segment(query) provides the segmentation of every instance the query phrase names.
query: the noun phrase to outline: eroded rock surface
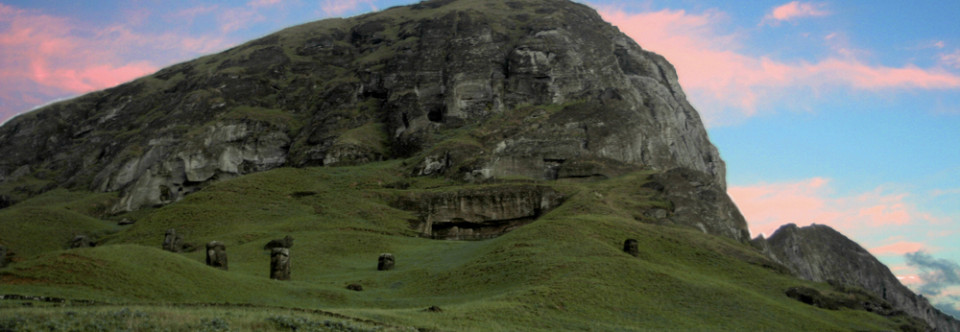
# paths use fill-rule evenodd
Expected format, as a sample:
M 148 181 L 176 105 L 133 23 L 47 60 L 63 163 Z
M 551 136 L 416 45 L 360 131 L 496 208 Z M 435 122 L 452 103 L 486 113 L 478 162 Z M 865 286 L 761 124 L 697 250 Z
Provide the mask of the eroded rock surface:
M 502 234 L 530 222 L 560 204 L 563 198 L 562 194 L 546 186 L 526 185 L 487 186 L 485 187 L 444 192 L 421 192 L 411 193 L 398 199 L 395 203 L 399 208 L 418 212 L 420 217 L 415 226 L 423 236 L 440 239 L 453 239 L 462 240 L 491 238 Z
M 960 321 L 941 312 L 930 304 L 926 298 L 917 295 L 901 284 L 891 271 L 861 246 L 828 226 L 815 224 L 807 227 L 798 227 L 794 224 L 788 224 L 780 228 L 767 240 L 769 247 L 775 256 L 790 269 L 792 273 L 803 279 L 822 282 L 829 282 L 860 287 L 890 303 L 893 307 L 923 320 L 937 331 L 960 331 Z
M 214 55 L 171 66 L 145 78 L 57 104 L 12 119 L 0 129 L 0 182 L 31 178 L 61 186 L 121 192 L 115 213 L 171 203 L 213 181 L 284 166 L 347 165 L 413 155 L 431 149 L 445 132 L 514 112 L 524 105 L 566 105 L 536 125 L 512 124 L 514 130 L 474 146 L 465 162 L 461 155 L 440 153 L 425 162 L 421 175 L 434 174 L 451 165 L 460 165 L 447 173 L 471 179 L 511 176 L 549 178 L 609 176 L 613 162 L 665 170 L 681 166 L 706 174 L 723 191 L 725 166 L 680 86 L 675 70 L 664 58 L 641 48 L 587 6 L 563 0 L 527 0 L 523 1 L 457 0 L 394 8 L 353 18 L 325 20 L 294 27 Z M 26 195 L 33 195 L 47 188 L 40 186 Z
M 660 192 L 662 198 L 671 202 L 674 209 L 664 218 L 671 223 L 699 229 L 705 233 L 732 238 L 745 243 L 750 240 L 748 227 L 744 217 L 721 185 L 714 181 L 710 175 L 694 170 L 682 168 L 676 168 L 652 176 L 651 181 L 643 186 Z

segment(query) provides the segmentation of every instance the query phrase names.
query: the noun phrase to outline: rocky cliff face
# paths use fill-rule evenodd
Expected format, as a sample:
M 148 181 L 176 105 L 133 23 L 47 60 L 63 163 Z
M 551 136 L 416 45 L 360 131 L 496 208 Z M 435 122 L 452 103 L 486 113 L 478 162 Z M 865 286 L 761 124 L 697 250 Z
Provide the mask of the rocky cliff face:
M 706 174 L 720 189 L 724 188 L 724 165 L 680 87 L 673 67 L 660 56 L 644 50 L 586 6 L 562 0 L 495 1 L 436 0 L 347 19 L 331 19 L 297 26 L 217 54 L 179 64 L 127 84 L 60 103 L 15 118 L 0 129 L 0 184 L 21 189 L 10 200 L 50 189 L 46 183 L 122 193 L 116 212 L 175 202 L 210 181 L 285 166 L 336 165 L 360 163 L 423 153 L 457 130 L 516 111 L 526 105 L 567 105 L 536 126 L 518 125 L 484 141 L 473 156 L 437 151 L 419 172 L 428 175 L 448 165 L 460 165 L 444 174 L 467 179 L 520 176 L 542 179 L 607 176 L 624 163 L 665 170 L 682 166 Z
M 792 223 L 778 229 L 766 242 L 769 252 L 791 270 L 796 276 L 808 280 L 823 282 L 832 282 L 860 287 L 887 301 L 895 308 L 922 319 L 936 331 L 960 331 L 960 321 L 941 312 L 934 307 L 922 296 L 918 296 L 902 285 L 889 269 L 858 244 L 829 227 L 824 225 L 813 225 L 801 228 Z M 758 239 L 753 242 L 762 243 L 763 239 Z

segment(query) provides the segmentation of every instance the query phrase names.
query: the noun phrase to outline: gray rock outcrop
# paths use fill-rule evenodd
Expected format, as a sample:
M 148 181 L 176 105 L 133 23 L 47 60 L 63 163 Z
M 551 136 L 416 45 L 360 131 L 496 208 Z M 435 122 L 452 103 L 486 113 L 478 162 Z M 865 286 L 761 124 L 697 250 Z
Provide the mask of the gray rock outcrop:
M 891 271 L 861 246 L 828 226 L 815 224 L 807 227 L 798 227 L 793 223 L 781 227 L 766 241 L 773 254 L 797 276 L 806 280 L 835 283 L 863 288 L 889 303 L 895 308 L 903 311 L 912 316 L 922 319 L 936 331 L 960 331 L 960 321 L 941 312 L 930 304 L 926 298 L 917 295 L 901 284 Z
M 725 188 L 713 180 L 711 176 L 702 172 L 685 168 L 677 168 L 655 174 L 644 186 L 650 189 L 660 192 L 660 197 L 672 203 L 672 210 L 661 222 L 686 226 L 698 229 L 705 233 L 727 237 L 746 243 L 750 240 L 748 227 L 745 219 L 730 197 L 726 193 Z
M 412 192 L 396 200 L 395 205 L 402 209 L 419 212 L 420 218 L 415 227 L 423 236 L 439 239 L 455 239 L 460 240 L 492 238 L 528 223 L 560 204 L 563 198 L 561 194 L 550 187 L 530 185 L 503 185 L 444 192 Z
M 662 56 L 646 51 L 587 6 L 564 0 L 528 0 L 524 1 L 458 0 L 394 8 L 353 18 L 317 21 L 288 29 L 214 55 L 168 67 L 152 75 L 107 90 L 95 92 L 16 117 L 0 128 L 0 183 L 32 178 L 67 187 L 121 192 L 114 212 L 172 203 L 212 181 L 284 166 L 345 165 L 413 155 L 434 148 L 436 134 L 487 121 L 532 105 L 561 105 L 548 110 L 549 119 L 490 136 L 466 156 L 439 152 L 425 159 L 420 175 L 441 172 L 469 179 L 520 176 L 542 179 L 607 176 L 622 163 L 662 170 L 683 167 L 702 172 L 724 192 L 725 166 L 679 84 L 675 70 Z
M 169 229 L 165 232 L 162 247 L 163 250 L 176 253 L 181 252 L 183 245 L 183 239 L 182 235 L 176 233 L 175 229 Z

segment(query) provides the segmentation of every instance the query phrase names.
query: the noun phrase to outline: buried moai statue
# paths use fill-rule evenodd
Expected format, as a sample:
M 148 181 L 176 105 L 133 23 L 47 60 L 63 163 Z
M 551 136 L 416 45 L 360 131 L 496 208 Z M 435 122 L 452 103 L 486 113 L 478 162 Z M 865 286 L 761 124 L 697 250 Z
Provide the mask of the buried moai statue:
M 181 235 L 177 234 L 175 230 L 171 228 L 166 231 L 162 247 L 163 250 L 173 252 L 180 252 L 182 247 L 182 243 L 183 239 Z
M 390 270 L 394 268 L 395 260 L 394 256 L 390 253 L 384 253 L 379 256 L 378 261 L 377 269 L 380 271 Z
M 270 278 L 277 280 L 290 280 L 290 264 L 289 249 L 285 248 L 273 248 L 271 251 Z
M 71 241 L 69 247 L 71 249 L 82 248 L 93 247 L 94 245 L 92 241 L 88 237 L 84 235 L 76 235 Z
M 4 246 L 0 245 L 0 268 L 2 268 L 6 266 L 8 261 L 7 258 L 7 248 Z
M 225 250 L 225 245 L 217 241 L 212 241 L 206 244 L 206 264 L 209 266 L 222 269 L 223 270 L 228 270 L 227 254 Z
M 639 256 L 638 240 L 634 239 L 628 239 L 624 241 L 623 251 L 633 256 Z

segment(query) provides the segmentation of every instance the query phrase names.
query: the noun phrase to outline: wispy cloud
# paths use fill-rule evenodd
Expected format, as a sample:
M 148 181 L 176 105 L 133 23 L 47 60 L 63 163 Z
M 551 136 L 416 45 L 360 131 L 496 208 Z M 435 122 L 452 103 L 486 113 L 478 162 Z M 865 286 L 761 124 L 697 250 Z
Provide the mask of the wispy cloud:
M 377 8 L 374 4 L 374 0 L 324 0 L 321 4 L 321 9 L 324 15 L 329 16 L 340 16 L 346 13 L 359 8 L 363 5 L 367 5 L 371 10 L 377 10 Z
M 793 1 L 786 4 L 776 7 L 768 14 L 764 18 L 761 24 L 769 24 L 774 25 L 784 21 L 792 21 L 800 18 L 824 16 L 831 14 L 830 12 L 824 9 L 825 5 L 805 2 Z
M 710 11 L 695 15 L 681 10 L 664 10 L 640 13 L 629 13 L 613 8 L 600 8 L 601 15 L 639 43 L 642 47 L 665 56 L 677 69 L 681 83 L 709 126 L 721 125 L 755 115 L 762 106 L 779 103 L 805 89 L 827 91 L 835 87 L 872 91 L 904 89 L 960 89 L 960 75 L 936 68 L 922 68 L 907 64 L 900 67 L 870 64 L 859 59 L 861 51 L 839 52 L 840 49 L 853 50 L 849 47 L 835 48 L 833 55 L 814 61 L 780 61 L 767 56 L 749 55 L 741 50 L 743 37 L 719 32 L 726 16 L 722 12 Z
M 929 247 L 926 244 L 918 242 L 902 241 L 901 241 L 887 245 L 871 248 L 869 250 L 872 254 L 876 255 L 893 254 L 902 255 L 919 251 L 927 249 Z
M 943 66 L 951 67 L 956 69 L 960 69 L 960 49 L 956 49 L 950 53 L 941 53 L 939 56 L 939 61 Z
M 848 235 L 857 231 L 882 226 L 900 226 L 927 220 L 924 215 L 905 200 L 909 196 L 905 193 L 889 192 L 880 186 L 872 191 L 850 196 L 834 197 L 835 190 L 831 186 L 829 178 L 813 178 L 801 181 L 778 183 L 765 183 L 749 186 L 730 186 L 728 192 L 747 220 L 753 235 L 764 234 L 768 236 L 781 225 L 791 223 L 803 225 L 813 223 L 829 225 Z M 894 250 L 898 248 L 891 246 L 885 250 Z
M 47 101 L 113 86 L 156 71 L 161 66 L 171 62 L 222 48 L 227 44 L 221 37 L 207 36 L 191 36 L 175 32 L 153 33 L 137 32 L 136 27 L 142 22 L 128 21 L 104 25 L 97 25 L 0 4 L 0 112 L 1 123 L 15 114 Z M 141 16 L 147 17 L 152 14 L 143 12 Z

